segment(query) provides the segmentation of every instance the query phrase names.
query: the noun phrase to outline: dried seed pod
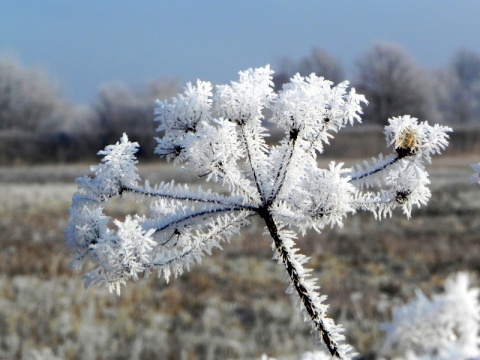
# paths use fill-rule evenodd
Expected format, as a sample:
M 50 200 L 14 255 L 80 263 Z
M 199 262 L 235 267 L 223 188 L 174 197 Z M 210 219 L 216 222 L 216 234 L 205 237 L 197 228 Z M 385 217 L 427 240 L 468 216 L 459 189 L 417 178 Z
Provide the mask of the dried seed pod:
M 419 143 L 417 133 L 413 129 L 409 128 L 399 134 L 399 135 L 395 141 L 395 147 L 398 154 L 401 158 L 407 156 L 415 154 L 419 146 Z

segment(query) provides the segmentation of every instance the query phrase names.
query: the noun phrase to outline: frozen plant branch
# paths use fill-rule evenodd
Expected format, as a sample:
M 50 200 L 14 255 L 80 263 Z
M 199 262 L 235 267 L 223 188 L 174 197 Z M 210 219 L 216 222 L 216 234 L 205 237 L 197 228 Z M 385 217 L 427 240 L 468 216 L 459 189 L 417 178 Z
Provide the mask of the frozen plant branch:
M 471 176 L 470 179 L 471 183 L 480 185 L 480 163 L 476 163 L 478 164 L 471 164 L 470 167 L 474 172 Z
M 476 359 L 480 356 L 479 341 L 479 335 L 480 307 L 478 298 L 480 289 L 472 286 L 472 276 L 464 271 L 448 276 L 445 282 L 445 291 L 439 294 L 435 294 L 428 298 L 422 291 L 417 290 L 415 299 L 394 309 L 391 323 L 383 325 L 383 329 L 386 333 L 386 338 L 381 351 L 386 358 L 405 359 L 434 359 L 438 360 L 461 359 Z
M 298 299 L 301 308 L 321 342 L 326 345 L 332 357 L 346 359 L 352 357 L 352 348 L 344 343 L 343 329 L 326 316 L 327 306 L 315 280 L 304 266 L 308 259 L 296 249 L 296 236 L 312 229 L 320 233 L 325 226 L 342 225 L 346 215 L 362 210 L 371 212 L 380 219 L 400 208 L 409 217 L 414 206 L 425 205 L 430 196 L 428 175 L 422 164 L 447 146 L 450 128 L 421 122 L 409 116 L 391 118 L 385 130 L 387 144 L 392 150 L 390 155 L 378 157 L 352 168 L 344 168 L 342 163 L 331 162 L 327 169 L 319 168 L 316 160 L 338 131 L 361 120 L 361 104 L 367 101 L 345 82 L 337 85 L 313 74 L 305 78 L 297 74 L 277 93 L 273 92 L 272 73 L 270 66 L 239 72 L 240 80 L 213 88 L 209 82 L 188 83 L 184 91 L 170 101 L 158 101 L 154 119 L 159 123 L 156 153 L 209 182 L 223 184 L 228 190 L 226 195 L 200 188 L 193 189 L 171 182 L 152 186 L 146 181 L 142 183 L 137 171 L 135 153 L 138 147 L 124 135 L 117 144 L 108 146 L 98 154 L 104 156 L 100 164 L 92 167 L 93 177 L 84 176 L 76 180 L 79 188 L 72 201 L 66 239 L 73 252 L 74 263 L 78 266 L 88 259 L 97 267 L 86 275 L 86 284 L 103 284 L 120 294 L 120 286 L 144 273 L 156 272 L 167 280 L 172 275 L 177 276 L 234 236 L 256 215 L 264 221 L 268 235 L 272 238 L 276 259 L 287 271 L 292 295 Z M 124 221 L 113 219 L 104 213 L 103 204 L 128 192 L 150 204 L 149 216 L 129 215 Z M 275 145 L 268 145 L 265 140 L 272 125 L 284 130 L 284 138 Z

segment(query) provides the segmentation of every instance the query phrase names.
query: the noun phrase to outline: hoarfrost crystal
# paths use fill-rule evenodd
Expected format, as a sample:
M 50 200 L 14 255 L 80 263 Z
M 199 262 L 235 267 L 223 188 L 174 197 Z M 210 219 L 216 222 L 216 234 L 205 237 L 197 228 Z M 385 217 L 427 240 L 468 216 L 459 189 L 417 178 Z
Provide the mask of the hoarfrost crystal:
M 480 355 L 479 347 L 480 343 L 479 333 L 480 309 L 478 298 L 480 289 L 470 287 L 471 279 L 468 273 L 461 272 L 450 276 L 446 281 L 444 293 L 433 295 L 430 299 L 419 290 L 414 300 L 394 310 L 392 323 L 383 326 L 387 334 L 383 349 L 384 354 L 400 359 L 434 359 L 438 360 L 461 359 L 477 359 Z
M 430 196 L 428 175 L 422 164 L 446 147 L 450 127 L 432 126 L 407 116 L 390 119 L 385 131 L 387 145 L 393 148 L 392 153 L 351 168 L 332 162 L 327 169 L 319 168 L 316 158 L 342 128 L 361 121 L 361 105 L 367 101 L 345 82 L 337 85 L 313 74 L 305 78 L 297 74 L 276 94 L 273 89 L 272 70 L 267 66 L 240 72 L 239 81 L 214 87 L 208 82 L 188 83 L 185 90 L 171 101 L 158 101 L 154 119 L 159 123 L 156 153 L 208 181 L 226 186 L 226 195 L 199 188 L 193 189 L 172 183 L 163 183 L 152 186 L 146 180 L 143 186 L 137 171 L 135 153 L 139 144 L 130 142 L 125 134 L 116 145 L 108 146 L 98 154 L 105 156 L 100 164 L 93 167 L 94 177 L 85 176 L 78 179 L 78 191 L 73 197 L 66 241 L 73 251 L 74 263 L 79 264 L 88 259 L 97 267 L 87 275 L 87 284 L 104 284 L 119 293 L 120 285 L 144 272 L 149 273 L 156 271 L 167 280 L 172 275 L 176 276 L 233 237 L 256 216 L 262 219 L 272 240 L 276 258 L 286 269 L 290 282 L 290 292 L 297 297 L 318 338 L 325 343 L 331 355 L 340 358 L 350 358 L 352 349 L 343 343 L 342 328 L 326 317 L 325 297 L 318 294 L 319 287 L 304 266 L 308 259 L 296 249 L 296 235 L 312 229 L 319 232 L 326 226 L 342 225 L 344 217 L 361 210 L 371 212 L 380 219 L 390 214 L 399 206 L 408 217 L 413 207 L 424 205 Z M 149 217 L 129 216 L 123 221 L 104 215 L 103 204 L 127 192 L 151 202 Z M 273 146 L 265 141 L 272 127 L 283 129 L 284 137 Z

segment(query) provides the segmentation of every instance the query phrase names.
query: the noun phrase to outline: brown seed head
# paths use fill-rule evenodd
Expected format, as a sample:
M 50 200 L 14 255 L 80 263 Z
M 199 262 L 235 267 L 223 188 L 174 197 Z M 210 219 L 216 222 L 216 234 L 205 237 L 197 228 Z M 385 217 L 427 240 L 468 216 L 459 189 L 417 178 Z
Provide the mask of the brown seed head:
M 417 135 L 414 130 L 410 129 L 406 129 L 405 131 L 400 134 L 396 140 L 395 144 L 396 148 L 400 148 L 409 150 L 413 151 L 417 149 L 419 145 Z

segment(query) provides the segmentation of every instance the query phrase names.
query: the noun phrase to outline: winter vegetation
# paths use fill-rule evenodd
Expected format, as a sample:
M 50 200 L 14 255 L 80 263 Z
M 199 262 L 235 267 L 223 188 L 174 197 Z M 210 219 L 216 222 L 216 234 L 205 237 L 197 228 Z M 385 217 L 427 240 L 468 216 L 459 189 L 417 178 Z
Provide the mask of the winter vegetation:
M 430 299 L 419 290 L 414 300 L 394 310 L 392 322 L 384 327 L 387 334 L 382 351 L 396 358 L 413 359 L 475 359 L 480 356 L 479 343 L 479 325 L 480 317 L 479 294 L 480 289 L 471 287 L 469 273 L 459 273 L 453 275 L 446 280 L 444 293 L 433 295 Z
M 0 165 L 15 164 L 92 161 L 92 148 L 102 148 L 117 141 L 125 131 L 130 139 L 141 144 L 137 156 L 143 159 L 154 159 L 153 150 L 156 144 L 152 139 L 152 105 L 155 99 L 170 98 L 181 90 L 179 84 L 175 79 L 164 77 L 140 84 L 128 85 L 119 82 L 101 85 L 91 104 L 77 105 L 64 100 L 61 87 L 43 68 L 25 67 L 16 59 L 8 56 L 0 56 L 0 153 Z M 438 69 L 427 69 L 419 65 L 405 50 L 394 44 L 378 43 L 369 48 L 357 61 L 355 69 L 348 75 L 340 61 L 318 48 L 297 59 L 286 57 L 280 60 L 273 80 L 276 92 L 297 72 L 304 76 L 315 73 L 337 84 L 348 78 L 352 80 L 352 85 L 369 100 L 369 106 L 364 108 L 364 124 L 382 127 L 387 124 L 387 119 L 408 114 L 419 119 L 433 119 L 438 123 L 454 127 L 459 139 L 452 144 L 472 143 L 464 137 L 474 134 L 478 136 L 479 113 L 480 55 L 468 50 L 461 50 L 452 56 L 452 62 Z M 459 149 L 455 147 L 447 151 L 452 152 L 478 150 L 470 147 Z M 380 132 L 377 127 L 371 132 L 370 137 Z M 358 156 L 371 156 L 368 151 Z M 23 147 L 14 146 L 21 142 Z
M 43 70 L 39 68 L 27 68 L 11 57 L 0 55 L 0 164 L 74 162 L 92 158 L 90 149 L 102 147 L 117 140 L 123 132 L 128 131 L 133 139 L 142 142 L 142 153 L 153 153 L 154 145 L 151 134 L 154 128 L 151 119 L 151 108 L 155 99 L 172 96 L 179 91 L 176 80 L 163 78 L 150 81 L 138 89 L 132 89 L 121 83 L 104 84 L 100 89 L 93 104 L 89 106 L 71 104 L 61 97 L 60 85 Z M 21 147 L 16 145 L 22 143 Z
M 327 168 L 319 168 L 316 158 L 337 132 L 344 127 L 361 121 L 361 104 L 368 102 L 345 82 L 336 85 L 314 74 L 304 78 L 298 74 L 276 94 L 273 89 L 272 71 L 268 66 L 241 72 L 239 80 L 228 85 L 217 85 L 214 93 L 212 83 L 200 81 L 186 86 L 185 90 L 170 102 L 158 102 L 155 120 L 159 123 L 156 153 L 186 168 L 189 172 L 225 187 L 224 194 L 200 188 L 193 190 L 173 182 L 152 185 L 147 181 L 142 183 L 137 171 L 135 154 L 139 144 L 130 142 L 125 133 L 116 145 L 110 145 L 98 153 L 104 156 L 100 164 L 92 167 L 94 177 L 84 176 L 77 179 L 78 191 L 73 197 L 66 240 L 73 251 L 74 262 L 78 268 L 86 260 L 93 262 L 96 267 L 86 275 L 86 285 L 106 285 L 109 290 L 120 293 L 120 286 L 130 279 L 137 280 L 142 272 L 149 276 L 153 271 L 168 281 L 171 275 L 180 275 L 222 243 L 231 239 L 256 216 L 263 221 L 277 261 L 284 266 L 290 286 L 289 291 L 297 300 L 318 339 L 325 344 L 330 356 L 344 359 L 352 357 L 352 348 L 344 342 L 343 328 L 327 316 L 326 297 L 319 294 L 317 282 L 304 267 L 309 259 L 298 252 L 297 235 L 312 230 L 320 232 L 327 226 L 342 226 L 346 215 L 360 211 L 370 211 L 378 220 L 390 216 L 397 207 L 409 218 L 414 207 L 426 204 L 430 197 L 428 174 L 423 164 L 446 148 L 451 128 L 419 121 L 407 115 L 391 118 L 385 129 L 386 142 L 393 152 L 387 156 L 382 155 L 360 165 L 344 168 L 342 163 L 330 162 Z M 149 214 L 127 216 L 124 221 L 113 219 L 104 213 L 104 203 L 129 192 L 151 203 Z M 267 121 L 283 130 L 284 137 L 276 146 L 267 144 L 268 129 L 263 125 Z M 112 221 L 117 229 L 109 226 Z
M 153 277 L 130 283 L 119 297 L 110 295 L 106 288 L 93 286 L 84 291 L 82 278 L 70 270 L 69 250 L 64 246 L 64 231 L 68 218 L 68 210 L 75 187 L 71 180 L 88 171 L 88 166 L 83 164 L 0 168 L 0 289 L 0 356 L 7 358 L 64 359 L 100 358 L 145 359 L 154 357 L 178 359 L 260 359 L 262 354 L 280 360 L 299 360 L 304 353 L 327 352 L 314 346 L 313 338 L 298 312 L 298 308 L 285 293 L 282 269 L 271 260 L 272 252 L 262 235 L 261 222 L 252 218 L 252 224 L 221 251 L 217 250 L 190 271 L 166 284 Z M 310 231 L 296 242 L 301 252 L 311 258 L 308 264 L 321 286 L 321 292 L 328 295 L 329 315 L 345 327 L 345 336 L 360 354 L 358 359 L 392 359 L 383 349 L 386 334 L 380 324 L 392 322 L 392 309 L 408 304 L 418 290 L 430 297 L 442 293 L 445 280 L 451 274 L 468 271 L 473 288 L 478 287 L 480 193 L 477 187 L 467 183 L 471 172 L 467 166 L 479 158 L 473 155 L 469 157 L 437 157 L 427 168 L 430 174 L 432 196 L 427 206 L 413 212 L 412 217 L 396 216 L 379 221 L 365 211 L 345 218 L 343 227 L 324 228 L 320 236 Z M 138 166 L 141 177 L 160 182 L 174 178 L 194 186 L 199 183 L 194 176 L 169 164 L 146 163 Z M 121 198 L 111 202 L 106 211 L 118 218 L 146 210 L 133 194 L 125 193 Z M 328 160 L 318 157 L 319 164 L 328 167 Z M 397 358 L 405 357 L 396 350 Z
M 91 105 L 79 106 L 64 101 L 59 84 L 42 69 L 25 67 L 12 57 L 0 58 L 0 247 L 0 358 L 37 359 L 128 358 L 304 360 L 342 358 L 392 360 L 479 359 L 478 248 L 480 192 L 467 181 L 480 185 L 478 129 L 480 55 L 461 49 L 443 69 L 422 69 L 404 50 L 393 44 L 376 44 L 360 58 L 351 84 L 369 103 L 344 82 L 345 73 L 339 61 L 317 48 L 300 60 L 284 59 L 275 74 L 266 67 L 242 72 L 239 80 L 223 86 L 199 81 L 181 90 L 176 79 L 162 78 L 133 88 L 121 83 L 104 84 Z M 77 190 L 70 180 L 88 171 L 86 165 L 7 166 L 12 165 L 93 161 L 93 149 L 101 149 L 102 160 L 88 175 L 77 178 Z M 86 273 L 85 285 L 104 284 L 83 289 L 82 280 L 71 269 L 67 251 L 73 251 L 75 267 Z M 361 163 L 360 158 L 384 152 L 385 143 L 391 152 Z M 156 126 L 152 119 L 152 104 L 156 98 L 173 100 L 156 103 Z M 109 294 L 131 281 L 119 297 Z M 143 162 L 153 158 L 155 154 L 170 162 Z M 313 326 L 313 337 L 299 314 Z M 440 150 L 448 155 L 429 161 Z M 63 245 L 66 227 L 70 250 Z M 433 126 L 419 118 L 442 123 Z M 291 298 L 284 295 L 286 280 Z
M 477 164 L 471 164 L 470 166 L 471 168 L 474 172 L 471 176 L 470 178 L 471 182 L 480 185 L 480 163 L 475 163 Z

